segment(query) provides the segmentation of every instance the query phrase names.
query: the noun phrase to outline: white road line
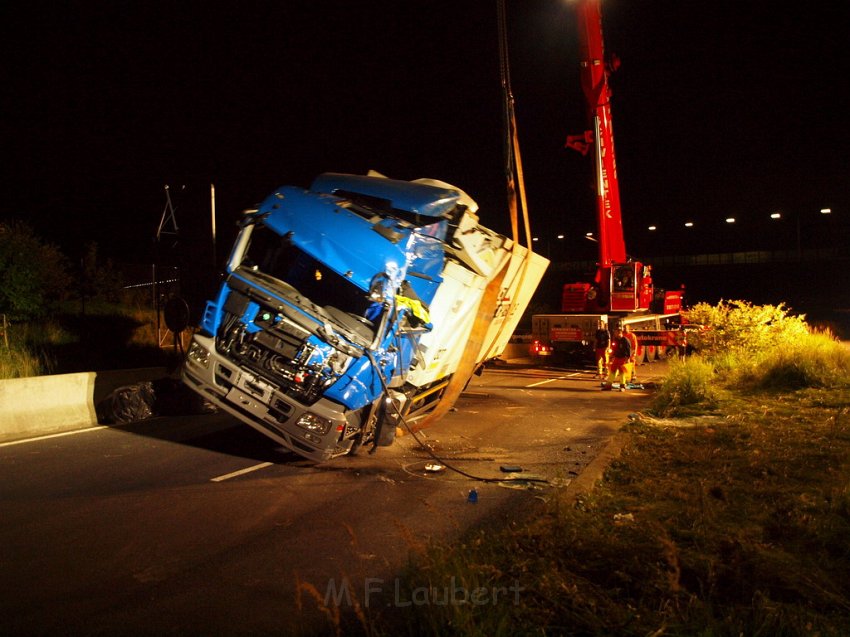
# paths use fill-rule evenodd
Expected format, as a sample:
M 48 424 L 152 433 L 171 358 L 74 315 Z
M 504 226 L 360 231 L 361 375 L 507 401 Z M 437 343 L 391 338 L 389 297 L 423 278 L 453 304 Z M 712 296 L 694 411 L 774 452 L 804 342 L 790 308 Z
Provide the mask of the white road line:
M 565 379 L 579 375 L 579 371 L 568 375 L 555 378 L 552 378 L 541 381 L 536 382 L 525 386 L 527 388 L 534 387 L 556 381 L 561 380 L 565 380 Z
M 86 433 L 103 429 L 110 428 L 110 427 L 104 425 L 69 431 L 32 437 L 8 442 L 0 443 L 0 448 L 10 446 L 22 444 L 55 438 Z
M 230 473 L 210 479 L 211 482 L 219 482 L 265 468 L 272 465 L 272 462 L 265 462 L 253 466 Z

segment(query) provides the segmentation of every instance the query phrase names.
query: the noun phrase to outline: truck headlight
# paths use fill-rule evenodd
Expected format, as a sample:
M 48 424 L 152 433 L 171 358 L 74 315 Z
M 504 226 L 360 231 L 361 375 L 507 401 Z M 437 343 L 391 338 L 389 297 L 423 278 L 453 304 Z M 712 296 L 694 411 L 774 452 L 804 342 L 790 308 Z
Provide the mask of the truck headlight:
M 190 345 L 187 355 L 187 358 L 192 362 L 205 368 L 209 368 L 210 353 L 207 349 L 194 340 Z
M 296 425 L 309 431 L 323 435 L 328 432 L 332 424 L 330 420 L 316 415 L 312 413 L 305 413 L 296 421 Z

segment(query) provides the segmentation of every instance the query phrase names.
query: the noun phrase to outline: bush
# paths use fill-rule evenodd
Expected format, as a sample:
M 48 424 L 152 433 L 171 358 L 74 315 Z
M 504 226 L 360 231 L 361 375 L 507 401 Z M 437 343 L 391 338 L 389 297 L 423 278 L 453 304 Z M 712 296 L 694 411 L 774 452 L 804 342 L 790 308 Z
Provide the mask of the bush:
M 66 296 L 71 280 L 67 272 L 66 260 L 57 247 L 45 243 L 23 222 L 0 222 L 0 313 L 6 313 L 10 320 L 24 320 L 45 314 L 55 309 L 55 304 Z
M 732 354 L 741 356 L 742 360 L 751 359 L 759 356 L 777 346 L 783 346 L 808 334 L 809 329 L 804 316 L 791 316 L 784 304 L 755 306 L 745 301 L 722 301 L 714 306 L 704 303 L 695 304 L 688 312 L 688 321 L 701 325 L 706 329 L 690 336 L 689 341 L 704 357 L 711 358 Z

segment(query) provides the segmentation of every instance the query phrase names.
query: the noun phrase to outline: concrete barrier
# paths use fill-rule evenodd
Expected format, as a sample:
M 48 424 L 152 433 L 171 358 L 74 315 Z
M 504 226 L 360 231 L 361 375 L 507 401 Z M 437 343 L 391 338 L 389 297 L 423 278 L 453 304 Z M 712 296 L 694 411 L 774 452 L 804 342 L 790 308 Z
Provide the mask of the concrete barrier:
M 168 375 L 166 368 L 139 368 L 137 369 L 74 373 L 0 380 L 0 442 L 75 430 L 98 425 L 96 405 L 116 389 L 123 386 L 164 377 Z
M 79 429 L 98 425 L 96 406 L 114 390 L 127 385 L 169 377 L 169 372 L 165 367 L 95 372 L 85 372 L 0 380 L 0 442 L 4 442 Z M 528 358 L 528 343 L 509 343 L 500 357 L 503 361 L 518 361 Z
M 502 353 L 498 358 L 505 361 L 529 358 L 530 357 L 529 348 L 530 347 L 529 343 L 508 343 Z
M 0 441 L 13 440 L 30 436 L 61 432 L 96 425 L 97 419 L 94 405 L 95 371 L 78 373 L 0 380 Z

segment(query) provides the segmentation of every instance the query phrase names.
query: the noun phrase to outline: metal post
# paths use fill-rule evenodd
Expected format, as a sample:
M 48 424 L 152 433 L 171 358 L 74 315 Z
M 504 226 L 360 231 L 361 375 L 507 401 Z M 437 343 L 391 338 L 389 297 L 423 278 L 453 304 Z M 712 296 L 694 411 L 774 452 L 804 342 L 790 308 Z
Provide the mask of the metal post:
M 216 245 L 216 227 L 215 204 L 215 189 L 214 184 L 210 184 L 211 208 L 211 221 L 212 243 L 213 266 L 217 268 Z

